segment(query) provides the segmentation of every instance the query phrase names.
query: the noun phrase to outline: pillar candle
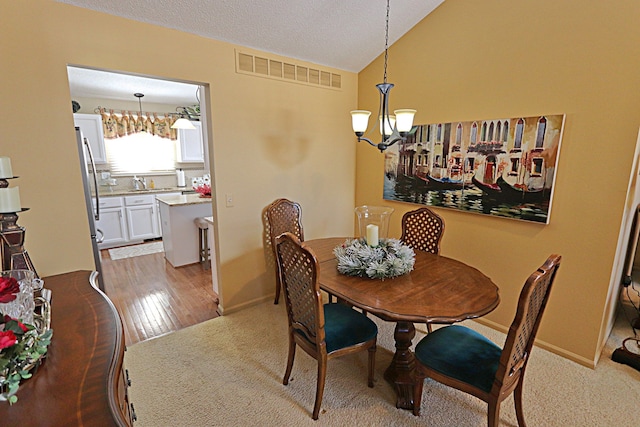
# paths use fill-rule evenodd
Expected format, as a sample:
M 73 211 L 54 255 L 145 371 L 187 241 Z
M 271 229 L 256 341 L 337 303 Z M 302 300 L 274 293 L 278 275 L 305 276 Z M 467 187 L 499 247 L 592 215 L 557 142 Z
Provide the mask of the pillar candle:
M 368 224 L 366 228 L 366 241 L 369 246 L 374 247 L 378 246 L 378 226 L 377 226 L 373 224 Z
M 21 211 L 21 206 L 19 194 L 19 187 L 13 187 L 9 188 L 0 188 L 0 213 L 13 213 Z
M 0 157 L 0 179 L 8 178 L 12 178 L 13 174 L 10 159 L 9 157 Z

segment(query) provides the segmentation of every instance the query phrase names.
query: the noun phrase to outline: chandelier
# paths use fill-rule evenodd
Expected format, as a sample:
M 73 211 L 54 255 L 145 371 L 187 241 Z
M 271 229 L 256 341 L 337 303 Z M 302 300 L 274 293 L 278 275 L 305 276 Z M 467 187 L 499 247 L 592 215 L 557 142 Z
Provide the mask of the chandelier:
M 384 77 L 383 82 L 376 85 L 380 95 L 379 119 L 382 141 L 377 144 L 368 139 L 363 137 L 368 128 L 368 123 L 371 112 L 364 110 L 357 110 L 351 111 L 353 130 L 359 141 L 364 141 L 377 148 L 382 152 L 397 142 L 401 141 L 405 141 L 411 130 L 413 124 L 413 120 L 416 110 L 410 109 L 403 109 L 395 110 L 392 116 L 389 111 L 389 93 L 394 84 L 387 82 L 388 41 L 389 15 L 389 4 L 390 0 L 387 0 L 385 39 L 384 70 Z

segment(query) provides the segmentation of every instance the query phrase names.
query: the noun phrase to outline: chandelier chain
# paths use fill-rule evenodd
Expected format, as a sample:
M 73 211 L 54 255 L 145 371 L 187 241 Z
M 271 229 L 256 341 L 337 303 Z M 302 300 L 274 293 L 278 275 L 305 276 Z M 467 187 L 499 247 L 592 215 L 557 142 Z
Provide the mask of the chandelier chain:
M 389 18 L 390 4 L 390 0 L 387 0 L 386 19 L 385 42 L 385 46 L 384 69 L 384 80 L 383 78 L 384 83 L 387 83 L 387 72 L 388 50 L 389 28 Z

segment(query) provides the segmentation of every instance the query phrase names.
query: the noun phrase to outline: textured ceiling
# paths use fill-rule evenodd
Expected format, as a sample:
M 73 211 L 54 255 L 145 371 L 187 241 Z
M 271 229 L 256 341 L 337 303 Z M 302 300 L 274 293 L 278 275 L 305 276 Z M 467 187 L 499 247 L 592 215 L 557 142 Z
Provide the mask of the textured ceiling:
M 55 0 L 64 3 L 195 34 L 297 59 L 352 72 L 359 72 L 384 51 L 386 0 L 138 0 Z M 393 0 L 390 6 L 389 29 L 390 46 L 445 0 Z M 80 71 L 71 80 L 73 96 L 75 90 L 101 91 L 98 82 L 110 78 L 107 74 L 95 81 L 97 75 Z M 181 97 L 194 88 L 176 86 L 171 89 L 179 92 L 183 90 Z M 127 88 L 123 95 L 110 94 L 113 96 L 133 96 Z M 122 76 L 117 76 L 119 85 L 123 85 Z M 131 84 L 140 86 L 143 81 L 139 80 Z M 144 92 L 144 87 L 134 91 Z M 153 86 L 157 82 L 146 82 Z M 145 96 L 146 101 L 155 102 Z
M 121 100 L 139 102 L 133 94 L 138 93 L 145 94 L 141 100 L 142 104 L 149 103 L 168 104 L 172 105 L 187 106 L 199 103 L 196 93 L 198 86 L 190 84 L 110 72 L 74 67 L 67 67 L 70 87 L 70 93 L 73 99 L 78 98 L 92 98 Z

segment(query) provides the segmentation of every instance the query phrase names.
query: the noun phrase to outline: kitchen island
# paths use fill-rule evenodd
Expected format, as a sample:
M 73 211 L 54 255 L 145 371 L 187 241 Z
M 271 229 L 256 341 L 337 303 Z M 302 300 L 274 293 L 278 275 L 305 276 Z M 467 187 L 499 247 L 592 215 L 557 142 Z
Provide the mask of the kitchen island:
M 199 262 L 199 230 L 194 221 L 197 218 L 212 217 L 212 203 L 211 198 L 204 198 L 196 194 L 183 195 L 163 196 L 159 194 L 156 198 L 159 203 L 163 245 L 166 260 L 174 267 L 178 267 Z M 211 247 L 211 233 L 209 233 L 209 247 Z

